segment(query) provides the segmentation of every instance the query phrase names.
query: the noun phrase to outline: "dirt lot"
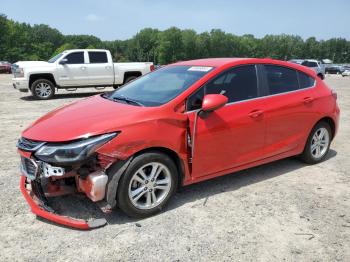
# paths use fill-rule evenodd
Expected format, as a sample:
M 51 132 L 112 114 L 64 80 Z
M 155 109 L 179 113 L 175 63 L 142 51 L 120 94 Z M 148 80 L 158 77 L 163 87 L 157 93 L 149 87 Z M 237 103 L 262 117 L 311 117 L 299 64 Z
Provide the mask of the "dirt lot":
M 89 231 L 80 231 L 58 226 L 36 218 L 30 211 L 19 190 L 19 158 L 16 152 L 15 144 L 22 130 L 35 119 L 52 109 L 94 93 L 76 93 L 61 92 L 55 99 L 48 101 L 34 101 L 25 93 L 21 93 L 13 89 L 10 83 L 11 79 L 9 75 L 0 75 L 0 140 L 2 147 L 0 151 L 1 166 L 0 177 L 0 261 L 68 261 L 115 261 L 119 260 L 170 261 L 231 261 L 350 261 L 350 79 L 334 76 L 326 78 L 327 83 L 337 91 L 341 112 L 341 129 L 332 145 L 328 160 L 318 165 L 308 166 L 293 158 L 280 161 L 184 188 L 175 197 L 165 212 L 147 219 L 136 221 L 130 219 L 117 210 L 107 217 L 109 224 L 102 228 Z M 80 204 L 78 209 L 90 210 L 85 204 Z M 72 199 L 71 210 L 75 210 Z

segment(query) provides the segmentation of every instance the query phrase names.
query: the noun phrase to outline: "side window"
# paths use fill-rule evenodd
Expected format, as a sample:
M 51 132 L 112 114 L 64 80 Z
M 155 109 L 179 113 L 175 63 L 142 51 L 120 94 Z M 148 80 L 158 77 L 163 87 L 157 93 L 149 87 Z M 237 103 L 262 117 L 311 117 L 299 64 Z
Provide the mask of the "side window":
M 187 100 L 186 105 L 186 111 L 190 111 L 200 109 L 202 105 L 202 103 L 204 96 L 204 87 L 202 87 L 195 92 L 196 93 L 191 94 Z
M 299 85 L 297 76 L 297 72 L 295 70 L 284 67 L 272 65 L 265 65 L 265 70 L 269 91 L 269 95 L 277 94 L 297 90 L 299 89 Z
M 255 65 L 247 65 L 233 68 L 227 72 L 210 82 L 205 85 L 206 94 L 222 94 L 228 97 L 228 102 L 235 102 L 242 101 L 258 97 L 257 77 Z
M 299 83 L 300 89 L 308 88 L 314 86 L 315 80 L 313 78 L 302 72 L 298 72 Z
M 75 53 L 71 53 L 66 56 L 65 59 L 67 59 L 66 65 L 67 64 L 84 64 L 84 52 L 73 52 Z
M 195 110 L 201 108 L 203 98 L 205 94 L 222 94 L 228 97 L 228 103 L 233 102 L 242 101 L 258 97 L 257 76 L 255 65 L 247 65 L 233 68 L 226 72 L 220 75 L 207 83 L 202 87 L 195 93 L 190 96 L 187 101 L 187 111 Z
M 89 56 L 90 63 L 108 63 L 107 54 L 106 52 L 92 52 L 94 51 L 90 52 L 90 51 L 88 52 Z

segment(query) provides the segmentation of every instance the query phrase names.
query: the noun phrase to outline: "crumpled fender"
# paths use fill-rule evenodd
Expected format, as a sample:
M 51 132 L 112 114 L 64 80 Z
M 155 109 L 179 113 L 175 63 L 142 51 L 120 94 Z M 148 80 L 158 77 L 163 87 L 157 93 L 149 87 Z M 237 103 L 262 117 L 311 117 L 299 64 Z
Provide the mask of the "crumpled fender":
M 112 208 L 116 206 L 116 196 L 119 182 L 120 178 L 125 171 L 128 167 L 132 160 L 133 160 L 134 156 L 132 156 L 125 160 L 119 160 L 115 163 L 107 170 L 108 180 L 106 191 L 106 200 L 109 206 L 109 208 Z

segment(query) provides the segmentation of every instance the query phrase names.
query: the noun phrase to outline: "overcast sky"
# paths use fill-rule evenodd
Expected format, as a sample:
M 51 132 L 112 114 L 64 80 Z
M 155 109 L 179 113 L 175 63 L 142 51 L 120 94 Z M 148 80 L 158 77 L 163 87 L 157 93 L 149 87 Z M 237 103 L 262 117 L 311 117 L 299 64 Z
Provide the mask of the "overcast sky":
M 184 29 L 193 29 L 198 32 L 209 31 L 215 27 L 237 35 L 250 34 L 261 37 L 267 34 L 296 34 L 306 38 L 314 35 L 317 39 L 326 39 L 334 37 L 341 37 L 350 39 L 350 0 L 231 0 L 173 0 L 91 0 L 61 0 L 57 1 L 51 0 L 1 0 L 0 12 L 17 21 L 33 24 L 43 23 L 58 29 L 64 34 L 90 34 L 99 37 L 103 40 L 128 39 L 145 27 L 157 28 L 162 30 L 174 26 Z

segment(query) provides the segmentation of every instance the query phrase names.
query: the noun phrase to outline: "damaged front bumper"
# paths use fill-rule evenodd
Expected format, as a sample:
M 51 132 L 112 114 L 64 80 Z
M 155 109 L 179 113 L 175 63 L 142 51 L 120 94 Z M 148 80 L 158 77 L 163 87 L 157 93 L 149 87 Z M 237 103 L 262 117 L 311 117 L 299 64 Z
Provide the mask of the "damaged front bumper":
M 70 227 L 84 230 L 96 228 L 101 227 L 107 224 L 107 222 L 105 218 L 99 219 L 89 220 L 77 219 L 70 217 L 60 215 L 55 213 L 55 211 L 47 204 L 47 200 L 45 195 L 40 195 L 43 193 L 41 187 L 36 182 L 36 186 L 33 181 L 29 182 L 26 176 L 21 175 L 20 182 L 20 190 L 30 207 L 32 212 L 40 217 L 59 224 Z M 39 191 L 35 193 L 34 191 Z M 32 189 L 37 188 L 34 190 Z
M 48 197 L 53 196 L 50 192 L 45 192 L 42 185 L 41 180 L 41 166 L 38 162 L 31 159 L 31 154 L 28 152 L 19 151 L 22 160 L 21 165 L 20 190 L 30 207 L 32 212 L 38 216 L 53 222 L 59 224 L 69 227 L 85 230 L 101 227 L 107 224 L 107 220 L 103 218 L 84 220 L 58 214 L 49 204 Z M 74 192 L 78 192 L 73 190 L 59 190 L 57 195 L 61 195 Z

